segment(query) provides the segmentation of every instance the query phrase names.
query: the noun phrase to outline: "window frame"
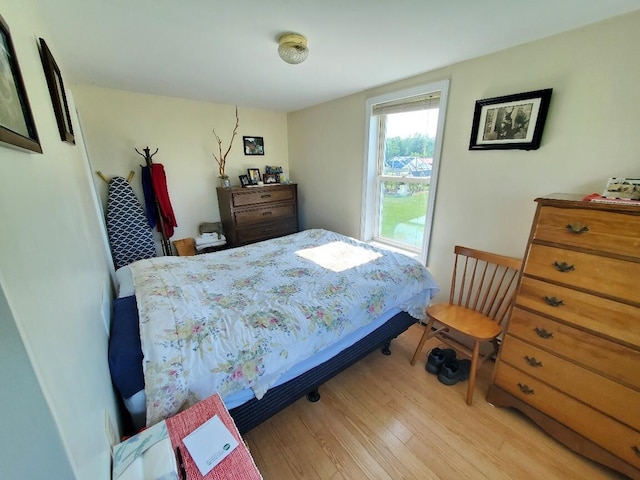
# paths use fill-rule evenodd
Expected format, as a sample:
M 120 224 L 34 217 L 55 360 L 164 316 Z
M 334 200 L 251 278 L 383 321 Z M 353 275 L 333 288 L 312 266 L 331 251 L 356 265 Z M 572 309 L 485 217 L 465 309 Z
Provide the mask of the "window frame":
M 413 255 L 418 255 L 421 261 L 426 264 L 428 257 L 438 180 L 446 114 L 450 79 L 433 82 L 368 98 L 365 103 L 365 148 L 363 164 L 363 172 L 361 224 L 361 238 L 365 241 L 372 241 L 403 250 Z M 440 102 L 429 191 L 425 221 L 423 244 L 419 253 L 410 248 L 377 236 L 380 199 L 380 182 L 386 176 L 378 174 L 378 153 L 379 120 L 373 114 L 373 105 L 440 91 Z M 413 183 L 409 178 L 406 183 Z

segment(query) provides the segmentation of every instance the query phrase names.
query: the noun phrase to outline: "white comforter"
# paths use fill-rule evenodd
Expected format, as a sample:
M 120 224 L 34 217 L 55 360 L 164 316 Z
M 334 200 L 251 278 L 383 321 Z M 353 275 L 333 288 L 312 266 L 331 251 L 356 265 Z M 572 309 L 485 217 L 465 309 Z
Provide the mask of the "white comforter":
M 231 250 L 192 257 L 164 257 L 142 260 L 131 264 L 140 318 L 140 331 L 144 362 L 145 390 L 147 398 L 147 425 L 151 425 L 216 392 L 223 396 L 250 386 L 258 399 L 293 365 L 330 345 L 342 336 L 368 323 L 390 308 L 397 307 L 420 319 L 424 317 L 424 308 L 439 289 L 425 266 L 407 256 L 379 249 L 344 236 L 323 230 L 309 230 L 300 233 Z

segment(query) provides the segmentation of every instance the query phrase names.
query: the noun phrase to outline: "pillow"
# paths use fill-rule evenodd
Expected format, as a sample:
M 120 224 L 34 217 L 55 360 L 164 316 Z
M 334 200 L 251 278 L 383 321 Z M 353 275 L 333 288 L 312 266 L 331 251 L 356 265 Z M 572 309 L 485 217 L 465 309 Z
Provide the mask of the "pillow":
M 131 270 L 129 266 L 125 266 L 118 269 L 115 273 L 116 277 L 118 294 L 118 298 L 127 297 L 135 294 L 133 276 Z
M 143 357 L 141 346 L 137 305 L 135 295 L 115 299 L 113 305 L 113 316 L 109 341 L 108 356 L 109 366 L 113 383 L 123 398 L 128 398 L 144 388 Z

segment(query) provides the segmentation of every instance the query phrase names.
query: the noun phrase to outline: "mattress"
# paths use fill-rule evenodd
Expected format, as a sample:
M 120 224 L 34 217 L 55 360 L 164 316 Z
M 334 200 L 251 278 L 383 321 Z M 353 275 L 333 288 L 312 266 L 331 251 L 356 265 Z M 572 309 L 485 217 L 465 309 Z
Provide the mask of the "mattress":
M 119 297 L 114 304 L 114 317 L 109 355 L 114 383 L 132 414 L 140 416 L 145 404 L 156 407 L 149 425 L 214 392 L 220 393 L 229 410 L 264 395 L 267 390 L 283 384 L 335 356 L 381 326 L 400 311 L 407 311 L 420 320 L 424 307 L 438 290 L 436 283 L 423 266 L 403 255 L 382 250 L 332 232 L 312 230 L 231 250 L 193 257 L 165 257 L 137 262 L 117 272 Z M 211 357 L 229 358 L 253 353 L 247 364 L 213 364 Z M 218 372 L 218 378 L 201 383 L 202 372 Z M 151 388 L 148 380 L 160 371 L 164 376 Z M 142 355 L 145 367 L 141 378 L 139 360 Z M 134 369 L 123 367 L 128 361 L 137 363 Z M 173 395 L 166 399 L 157 395 L 166 391 Z M 192 383 L 194 370 L 199 377 Z
M 109 362 L 113 383 L 120 394 L 131 417 L 136 431 L 146 426 L 146 400 L 142 362 L 143 357 L 140 341 L 135 296 L 132 295 L 114 300 L 114 313 L 109 348 Z M 369 324 L 351 333 L 329 347 L 300 362 L 284 373 L 272 388 L 281 386 L 335 357 L 360 340 L 375 331 L 401 311 L 396 308 L 386 312 Z M 222 399 L 230 411 L 256 398 L 252 388 L 246 388 L 228 395 Z

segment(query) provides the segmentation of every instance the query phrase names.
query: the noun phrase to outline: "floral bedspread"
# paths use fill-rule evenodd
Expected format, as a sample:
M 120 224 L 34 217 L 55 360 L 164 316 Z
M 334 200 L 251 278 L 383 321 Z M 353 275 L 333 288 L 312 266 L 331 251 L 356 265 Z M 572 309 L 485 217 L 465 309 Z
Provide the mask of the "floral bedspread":
M 191 257 L 161 257 L 137 261 L 130 266 L 133 273 L 140 320 L 140 331 L 144 363 L 145 391 L 147 399 L 147 425 L 151 425 L 216 392 L 223 397 L 237 390 L 251 387 L 260 399 L 286 370 L 374 319 L 392 307 L 397 307 L 420 319 L 424 317 L 424 308 L 439 289 L 428 270 L 418 262 L 404 255 L 380 249 L 332 232 L 315 229 L 235 249 Z

